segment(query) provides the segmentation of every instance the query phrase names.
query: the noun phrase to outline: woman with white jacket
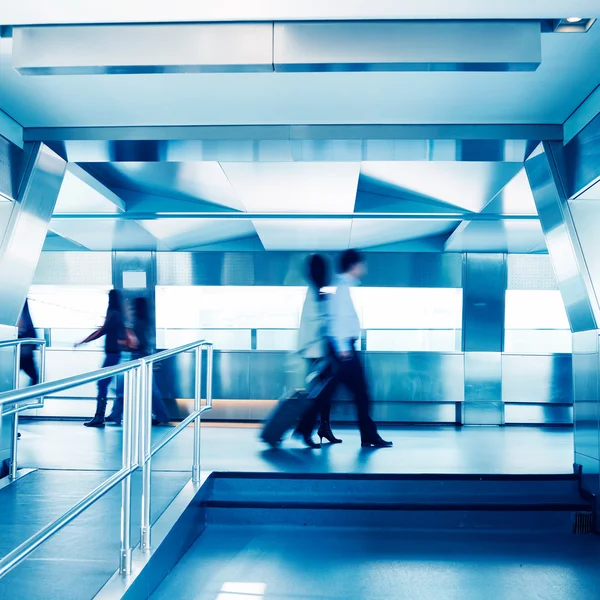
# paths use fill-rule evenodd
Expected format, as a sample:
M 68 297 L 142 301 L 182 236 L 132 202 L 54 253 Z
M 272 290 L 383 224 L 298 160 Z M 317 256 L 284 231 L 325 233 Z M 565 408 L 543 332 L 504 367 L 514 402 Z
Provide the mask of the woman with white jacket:
M 330 278 L 329 268 L 325 258 L 321 255 L 315 254 L 307 259 L 307 271 L 309 287 L 303 308 L 300 322 L 298 352 L 305 359 L 307 366 L 307 373 L 311 373 L 315 368 L 331 355 L 330 344 L 327 337 L 328 304 L 327 295 L 321 290 L 329 284 Z M 314 404 L 303 417 L 296 429 L 295 434 L 301 437 L 309 447 L 320 447 L 311 439 L 318 413 L 321 418 L 318 434 L 321 441 L 325 439 L 332 443 L 341 443 L 342 441 L 334 436 L 331 427 L 330 416 L 332 396 L 336 386 L 332 377 L 322 390 Z M 325 377 L 331 377 L 331 366 L 327 366 L 320 376 Z

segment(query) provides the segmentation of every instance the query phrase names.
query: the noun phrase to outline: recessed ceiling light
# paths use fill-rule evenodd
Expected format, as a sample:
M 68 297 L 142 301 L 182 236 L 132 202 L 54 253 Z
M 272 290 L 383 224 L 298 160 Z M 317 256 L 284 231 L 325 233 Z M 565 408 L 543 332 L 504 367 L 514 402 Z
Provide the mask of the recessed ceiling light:
M 584 19 L 580 17 L 569 17 L 565 20 L 569 23 L 578 23 L 582 21 Z

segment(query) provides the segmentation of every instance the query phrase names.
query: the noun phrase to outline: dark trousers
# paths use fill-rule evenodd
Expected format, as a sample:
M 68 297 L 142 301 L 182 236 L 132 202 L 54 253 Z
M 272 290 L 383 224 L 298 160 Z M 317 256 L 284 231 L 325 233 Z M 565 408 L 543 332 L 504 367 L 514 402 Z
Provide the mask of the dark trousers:
M 106 399 L 110 382 L 114 378 L 110 377 L 98 381 L 97 385 L 98 391 L 98 399 Z M 102 368 L 113 366 L 119 364 L 121 355 L 117 353 L 110 354 L 107 354 L 103 363 Z M 122 385 L 120 382 L 121 378 L 118 376 L 117 383 L 117 396 L 122 396 Z
M 371 439 L 377 435 L 377 428 L 370 415 L 370 411 L 371 401 L 365 374 L 363 366 L 356 351 L 352 350 L 350 358 L 346 360 L 341 360 L 336 357 L 336 375 L 338 382 L 344 385 L 351 393 L 356 406 L 361 437 L 363 441 Z
M 26 348 L 22 348 L 20 359 L 20 370 L 24 371 L 31 381 L 31 385 L 36 385 L 39 381 L 39 377 L 36 365 L 33 356 L 33 352 Z
M 330 421 L 331 405 L 333 395 L 337 386 L 337 382 L 333 375 L 331 369 L 327 369 L 321 376 L 321 378 L 330 378 L 328 382 L 311 406 L 301 419 L 296 429 L 302 434 L 311 435 L 314 429 L 318 415 L 320 414 L 321 423 Z M 314 366 L 319 361 L 310 359 L 310 367 Z
M 152 412 L 155 418 L 161 422 L 167 422 L 170 418 L 164 402 L 162 394 L 154 376 L 152 379 Z M 124 404 L 123 394 L 121 390 L 121 393 L 117 392 L 117 397 L 113 405 L 110 418 L 115 421 L 121 421 L 123 416 Z M 132 359 L 137 359 L 146 356 L 145 354 L 133 353 Z

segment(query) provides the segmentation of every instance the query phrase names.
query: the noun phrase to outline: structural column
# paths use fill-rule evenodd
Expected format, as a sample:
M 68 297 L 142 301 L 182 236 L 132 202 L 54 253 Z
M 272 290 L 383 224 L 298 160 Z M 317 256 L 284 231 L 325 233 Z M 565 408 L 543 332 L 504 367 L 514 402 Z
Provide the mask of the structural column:
M 464 425 L 500 425 L 504 423 L 504 412 L 502 398 L 502 356 L 504 335 L 505 296 L 507 281 L 506 258 L 504 254 L 465 254 L 463 269 L 463 348 L 465 364 L 465 391 L 462 420 Z
M 600 352 L 598 324 L 600 320 L 600 305 L 598 301 L 600 288 L 600 194 L 581 194 L 600 173 L 596 158 L 600 145 L 600 136 L 595 135 L 596 142 L 588 143 L 581 152 L 581 140 L 577 139 L 565 147 L 559 143 L 543 142 L 526 161 L 526 168 L 550 255 L 573 334 L 573 370 L 575 463 L 582 468 L 584 487 L 597 495 L 600 491 L 600 429 L 599 424 Z M 600 116 L 588 126 L 600 133 Z M 579 134 L 591 135 L 589 129 Z M 588 174 L 588 179 L 583 177 L 584 172 Z
M 42 143 L 26 144 L 22 151 L 0 136 L 0 171 L 5 171 L 4 176 L 0 172 L 0 193 L 3 197 L 0 213 L 0 287 L 2 298 L 0 305 L 0 339 L 16 339 L 18 321 L 36 269 L 66 169 L 66 162 Z M 11 390 L 14 386 L 13 350 L 2 350 L 0 354 L 0 391 Z M 10 441 L 10 429 L 5 422 L 0 431 L 0 464 L 7 458 Z

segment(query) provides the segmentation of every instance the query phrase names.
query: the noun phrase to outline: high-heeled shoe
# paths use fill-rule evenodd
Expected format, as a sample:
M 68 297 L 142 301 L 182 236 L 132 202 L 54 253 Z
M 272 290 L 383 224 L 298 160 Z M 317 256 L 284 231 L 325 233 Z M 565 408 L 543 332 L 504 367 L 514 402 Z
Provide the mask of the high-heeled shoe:
M 376 435 L 372 438 L 366 439 L 361 440 L 361 446 L 364 447 L 387 448 L 393 447 L 393 442 L 384 440 L 381 436 Z
M 320 426 L 317 434 L 321 441 L 325 439 L 332 444 L 337 444 L 342 443 L 343 440 L 335 437 L 332 431 L 330 421 L 323 421 Z
M 318 449 L 322 446 L 314 441 L 311 434 L 307 434 L 300 431 L 296 430 L 293 435 L 298 438 L 299 438 L 305 443 L 308 448 L 314 449 Z

